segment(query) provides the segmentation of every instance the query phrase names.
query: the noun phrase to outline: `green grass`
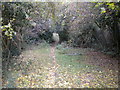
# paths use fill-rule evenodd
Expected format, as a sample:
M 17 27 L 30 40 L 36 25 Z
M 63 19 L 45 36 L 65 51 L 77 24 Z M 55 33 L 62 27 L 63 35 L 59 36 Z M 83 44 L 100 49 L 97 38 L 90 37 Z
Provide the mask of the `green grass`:
M 82 68 L 86 68 L 86 64 L 84 63 L 85 57 L 84 55 L 65 55 L 71 53 L 75 53 L 82 52 L 82 51 L 78 49 L 75 49 L 71 48 L 73 49 L 60 50 L 56 50 L 56 58 L 57 62 L 61 67 L 66 68 L 73 73 L 73 72 L 77 72 L 78 71 Z M 64 54 L 59 54 L 62 53 Z
M 86 63 L 86 55 L 85 54 L 86 50 L 84 49 L 78 48 L 80 49 L 76 48 L 70 48 L 64 49 L 66 48 L 62 48 L 60 49 L 56 49 L 56 57 L 57 63 L 61 66 L 60 69 L 62 70 L 67 69 L 65 70 L 69 71 L 69 73 L 73 74 L 74 73 L 78 73 L 79 71 L 83 73 L 92 72 L 92 70 L 97 69 L 95 68 L 100 68 L 98 66 L 94 66 L 89 64 L 90 63 Z M 68 55 L 72 53 L 82 53 L 79 55 Z
M 8 72 L 9 77 L 8 78 L 9 84 L 7 84 L 7 88 L 12 87 L 14 86 L 18 88 L 22 87 L 28 87 L 28 88 L 32 87 L 37 88 L 35 87 L 41 88 L 45 87 L 44 88 L 48 87 L 51 82 L 52 79 L 51 79 L 53 75 L 49 74 L 51 73 L 54 74 L 55 72 L 55 82 L 53 86 L 51 83 L 51 87 L 64 88 L 73 87 L 77 88 L 92 87 L 90 88 L 99 87 L 97 88 L 103 87 L 104 82 L 106 82 L 107 79 L 103 82 L 102 83 L 103 79 L 99 76 L 104 76 L 105 72 L 99 73 L 100 72 L 96 70 L 101 68 L 100 67 L 94 65 L 94 66 L 91 65 L 87 62 L 86 57 L 88 60 L 86 53 L 87 52 L 86 49 L 76 48 L 65 48 L 62 46 L 61 45 L 57 46 L 56 47 L 55 51 L 56 61 L 58 65 L 54 65 L 53 62 L 53 58 L 51 52 L 51 48 L 49 44 L 43 43 L 41 44 L 37 46 L 32 46 L 27 50 L 22 53 L 23 57 L 22 59 L 24 64 L 21 64 L 21 68 L 17 70 L 16 69 L 16 68 L 19 64 L 17 64 L 16 65 L 14 70 L 12 70 L 10 74 Z M 72 53 L 82 53 L 79 55 L 68 55 Z M 31 84 L 32 83 L 35 85 L 30 86 Z M 19 61 L 21 59 L 20 57 Z M 24 83 L 19 83 L 22 82 Z M 86 83 L 89 82 L 91 83 Z M 108 83 L 110 84 L 109 81 Z

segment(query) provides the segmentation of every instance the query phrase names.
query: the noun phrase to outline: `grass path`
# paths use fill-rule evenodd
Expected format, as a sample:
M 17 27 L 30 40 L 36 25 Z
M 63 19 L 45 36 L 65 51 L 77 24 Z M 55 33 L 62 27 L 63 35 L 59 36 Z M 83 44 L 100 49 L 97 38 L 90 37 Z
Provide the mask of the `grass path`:
M 13 67 L 10 68 L 8 74 L 8 78 L 3 84 L 4 87 L 8 87 L 8 88 L 12 87 L 23 88 L 70 88 L 118 88 L 118 60 L 113 58 L 111 58 L 107 55 L 105 55 L 99 52 L 91 50 L 92 49 L 74 48 L 65 48 L 61 45 L 59 45 L 56 47 L 52 47 L 47 44 L 41 44 L 37 46 L 31 46 L 25 51 L 21 54 L 17 60 L 17 63 L 14 63 Z

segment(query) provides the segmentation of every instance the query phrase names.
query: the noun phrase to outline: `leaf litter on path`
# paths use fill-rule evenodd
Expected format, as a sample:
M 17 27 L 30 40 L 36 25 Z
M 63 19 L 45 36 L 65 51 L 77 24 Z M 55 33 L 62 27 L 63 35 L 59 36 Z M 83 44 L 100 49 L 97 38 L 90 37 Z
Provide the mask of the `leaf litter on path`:
M 93 50 L 87 49 L 79 48 L 61 49 L 57 49 L 49 46 L 45 47 L 46 46 L 42 47 L 39 48 L 34 46 L 34 49 L 33 49 L 23 52 L 18 60 L 22 61 L 20 65 L 23 65 L 17 70 L 15 70 L 17 65 L 18 66 L 19 66 L 17 63 L 13 70 L 11 70 L 12 76 L 13 78 L 14 76 L 16 80 L 13 81 L 15 85 L 14 86 L 18 88 L 26 88 L 24 87 L 31 88 L 76 88 L 118 88 L 118 73 L 117 62 L 112 60 L 112 58 L 108 58 L 110 57 L 103 55 L 102 53 L 96 52 L 91 51 Z M 69 54 L 70 53 L 77 53 L 79 52 L 83 54 L 81 55 L 65 55 L 65 53 Z M 11 82 L 6 83 L 7 84 Z M 7 87 L 7 86 L 8 85 L 4 86 Z

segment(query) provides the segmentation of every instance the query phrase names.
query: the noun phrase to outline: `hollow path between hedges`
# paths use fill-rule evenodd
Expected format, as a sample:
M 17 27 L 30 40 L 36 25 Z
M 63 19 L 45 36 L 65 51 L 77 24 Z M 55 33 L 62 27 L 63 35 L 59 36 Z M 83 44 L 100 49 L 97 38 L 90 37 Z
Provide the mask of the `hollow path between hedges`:
M 118 88 L 118 59 L 112 58 L 108 55 L 106 55 L 100 52 L 87 48 L 80 48 L 64 47 L 61 45 L 56 46 L 58 47 L 50 46 L 45 44 L 41 44 L 37 46 L 30 46 L 29 49 L 28 49 L 21 54 L 17 60 L 17 63 L 14 64 L 14 68 L 11 67 L 9 70 L 10 71 L 8 77 L 7 81 L 4 83 L 4 87 L 8 87 L 27 88 L 73 88 Z

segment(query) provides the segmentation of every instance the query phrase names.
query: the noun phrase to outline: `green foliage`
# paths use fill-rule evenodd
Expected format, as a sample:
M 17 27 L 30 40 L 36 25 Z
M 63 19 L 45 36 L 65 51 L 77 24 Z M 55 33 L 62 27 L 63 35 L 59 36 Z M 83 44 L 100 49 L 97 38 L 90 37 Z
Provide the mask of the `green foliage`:
M 13 29 L 10 23 L 7 25 L 5 25 L 1 27 L 1 28 L 4 33 L 4 35 L 5 35 L 9 38 L 7 39 L 12 39 L 15 34 L 16 36 L 16 33 Z
M 102 28 L 108 28 L 106 30 L 111 30 L 110 31 L 112 36 L 113 36 L 113 40 L 110 40 L 114 42 L 111 44 L 113 45 L 113 43 L 115 44 L 114 45 L 111 49 L 113 48 L 113 47 L 118 49 L 115 50 L 115 52 L 119 52 L 120 48 L 119 49 L 120 45 L 120 42 L 119 44 L 120 40 L 119 37 L 120 39 L 119 26 L 120 20 L 119 22 L 120 18 L 120 2 L 104 2 L 100 3 L 98 1 L 95 5 L 95 9 L 96 7 L 99 11 L 100 9 L 102 10 L 98 12 L 101 14 L 99 14 L 99 18 L 96 19 L 96 21 L 101 29 L 101 30 L 105 30 L 105 29 Z
M 109 3 L 105 4 L 108 5 L 108 8 L 113 9 L 115 9 L 115 3 Z
M 98 7 L 102 5 L 104 3 L 96 3 L 95 7 Z
M 23 34 L 23 30 L 24 28 L 26 31 L 26 28 L 28 21 L 26 18 L 26 14 L 28 14 L 30 8 L 29 4 L 30 6 L 30 3 L 16 2 L 2 2 L 2 6 L 1 10 L 2 18 L 1 22 L 2 26 L 0 27 L 2 32 L 2 44 L 3 42 L 2 48 L 3 46 L 2 51 L 2 55 L 3 53 L 2 57 L 5 58 L 9 59 L 13 57 L 13 56 L 20 55 L 21 52 L 23 47 L 22 45 L 23 43 L 23 35 L 24 33 L 25 35 L 25 30 Z M 7 61 L 4 61 L 4 65 L 6 62 L 6 64 L 10 62 Z
M 106 13 L 106 12 L 105 8 L 101 8 L 101 14 Z
M 95 8 L 100 7 L 104 8 L 103 7 L 105 8 L 101 10 L 101 14 L 106 13 L 108 13 L 108 10 L 110 12 L 114 10 L 114 12 L 115 10 L 117 14 L 119 10 L 120 12 L 120 9 L 119 2 L 101 2 L 103 3 L 97 2 L 95 6 Z M 107 11 L 106 12 L 106 10 L 107 10 Z
M 100 3 L 98 1 L 95 5 L 95 9 L 96 8 L 101 11 L 99 11 L 100 15 L 99 13 L 99 19 L 98 17 L 97 21 L 99 24 L 101 28 L 101 26 L 104 27 L 107 25 L 111 27 L 112 28 L 111 26 L 115 27 L 113 25 L 113 23 L 118 22 L 120 21 L 118 21 L 119 19 L 120 7 L 120 3 L 118 2 L 104 2 Z M 117 19 L 114 21 L 115 18 L 119 18 Z

